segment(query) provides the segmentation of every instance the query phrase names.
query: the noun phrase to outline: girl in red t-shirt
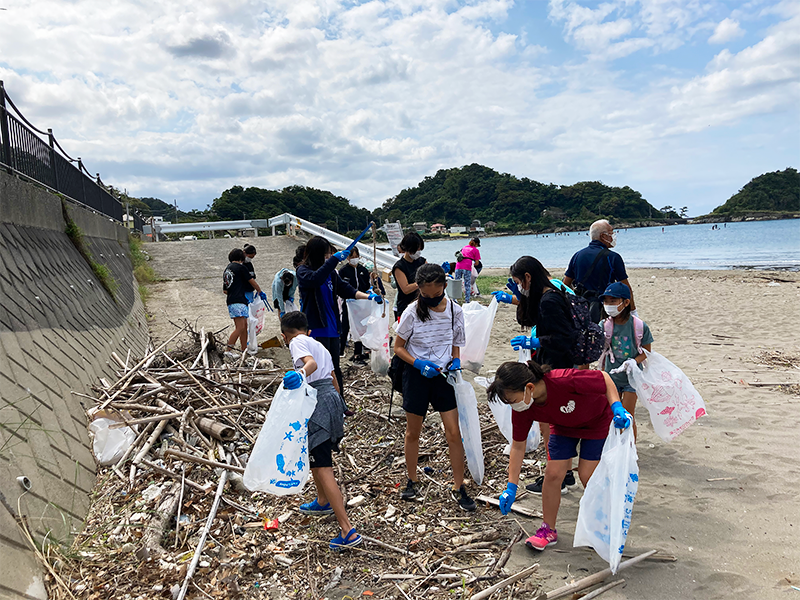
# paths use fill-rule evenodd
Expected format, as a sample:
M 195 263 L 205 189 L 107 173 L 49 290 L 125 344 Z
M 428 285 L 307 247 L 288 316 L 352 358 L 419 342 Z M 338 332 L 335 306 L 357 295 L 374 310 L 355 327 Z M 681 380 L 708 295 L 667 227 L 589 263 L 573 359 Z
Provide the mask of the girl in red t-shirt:
M 550 424 L 547 464 L 542 489 L 543 524 L 534 535 L 526 540 L 528 547 L 539 550 L 556 543 L 557 535 L 555 527 L 561 496 L 561 483 L 580 447 L 578 474 L 584 488 L 599 462 L 611 419 L 617 427 L 624 430 L 632 424 L 630 416 L 623 407 L 615 384 L 606 372 L 591 370 L 565 369 L 552 370 L 533 361 L 527 363 L 505 362 L 498 368 L 495 379 L 487 390 L 489 401 L 501 401 L 512 406 L 513 439 L 509 460 L 509 481 L 506 489 L 500 497 L 500 509 L 504 515 L 508 513 L 515 499 L 528 433 L 535 420 Z

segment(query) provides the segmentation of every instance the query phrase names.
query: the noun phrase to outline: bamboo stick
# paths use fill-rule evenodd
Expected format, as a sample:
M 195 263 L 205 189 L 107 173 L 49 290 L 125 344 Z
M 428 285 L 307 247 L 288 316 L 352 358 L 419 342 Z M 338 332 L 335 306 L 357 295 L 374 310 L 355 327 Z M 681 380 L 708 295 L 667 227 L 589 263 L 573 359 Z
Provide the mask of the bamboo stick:
M 402 554 L 409 554 L 409 551 L 396 547 L 365 535 L 361 533 L 361 536 L 364 540 L 372 543 L 386 549 Z
M 199 409 L 194 411 L 196 415 L 204 415 L 226 410 L 233 410 L 241 408 L 264 405 L 272 402 L 271 398 L 235 404 L 230 404 Z M 108 428 L 114 429 L 137 424 L 148 423 L 179 418 L 183 415 L 182 411 L 176 411 L 150 417 L 145 417 L 112 424 Z
M 603 593 L 621 584 L 625 583 L 625 579 L 619 579 L 603 586 L 595 590 L 584 596 L 582 600 L 590 600 L 597 597 Z
M 549 592 L 545 595 L 546 600 L 551 600 L 569 595 L 573 593 L 587 588 L 602 582 L 612 575 L 612 569 L 608 568 L 599 572 L 562 587 L 556 589 Z M 658 552 L 654 549 L 639 555 L 626 561 L 620 562 L 617 572 L 621 571 L 642 561 Z
M 515 582 L 528 577 L 538 570 L 539 564 L 536 563 L 521 571 L 476 594 L 471 596 L 470 600 L 484 600 L 496 592 Z
M 238 467 L 225 463 L 209 460 L 191 455 L 177 450 L 167 449 L 164 453 L 165 456 L 173 456 L 183 460 L 200 464 L 214 468 L 219 468 L 232 471 L 243 474 L 245 470 L 244 468 Z

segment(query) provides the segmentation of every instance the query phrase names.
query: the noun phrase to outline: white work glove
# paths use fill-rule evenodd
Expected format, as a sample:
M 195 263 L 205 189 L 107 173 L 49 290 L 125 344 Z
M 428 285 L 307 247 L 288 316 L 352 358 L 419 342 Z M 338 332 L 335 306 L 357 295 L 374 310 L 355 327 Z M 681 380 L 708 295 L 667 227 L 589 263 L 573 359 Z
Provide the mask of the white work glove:
M 611 374 L 628 373 L 632 373 L 634 369 L 638 368 L 638 364 L 635 359 L 629 358 L 622 363 L 622 365 L 608 372 Z

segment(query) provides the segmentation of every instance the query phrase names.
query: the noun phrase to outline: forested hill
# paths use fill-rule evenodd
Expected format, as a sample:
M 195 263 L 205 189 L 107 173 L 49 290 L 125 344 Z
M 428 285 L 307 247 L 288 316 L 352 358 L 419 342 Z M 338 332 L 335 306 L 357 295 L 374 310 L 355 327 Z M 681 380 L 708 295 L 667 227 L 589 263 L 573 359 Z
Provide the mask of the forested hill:
M 800 174 L 795 168 L 788 168 L 784 170 L 767 173 L 754 178 L 724 204 L 714 209 L 711 215 L 720 215 L 741 216 L 752 213 L 767 212 L 800 213 Z
M 432 177 L 427 177 L 414 188 L 405 189 L 376 210 L 377 217 L 391 221 L 400 220 L 404 225 L 419 221 L 434 223 L 469 225 L 475 218 L 483 223 L 495 221 L 498 229 L 517 229 L 521 227 L 549 227 L 557 223 L 589 223 L 604 216 L 615 221 L 658 220 L 680 216 L 669 206 L 663 213 L 651 205 L 636 191 L 628 187 L 611 187 L 599 182 L 581 182 L 567 186 L 545 184 L 532 180 L 499 173 L 483 165 L 473 164 L 464 167 L 440 170 Z
M 279 191 L 253 187 L 244 189 L 240 186 L 235 186 L 223 192 L 211 205 L 211 212 L 218 220 L 233 220 L 242 219 L 244 214 L 247 219 L 267 219 L 286 212 L 318 224 L 326 224 L 328 228 L 342 232 L 363 228 L 371 219 L 370 210 L 354 207 L 347 199 L 327 191 L 301 186 L 291 186 Z

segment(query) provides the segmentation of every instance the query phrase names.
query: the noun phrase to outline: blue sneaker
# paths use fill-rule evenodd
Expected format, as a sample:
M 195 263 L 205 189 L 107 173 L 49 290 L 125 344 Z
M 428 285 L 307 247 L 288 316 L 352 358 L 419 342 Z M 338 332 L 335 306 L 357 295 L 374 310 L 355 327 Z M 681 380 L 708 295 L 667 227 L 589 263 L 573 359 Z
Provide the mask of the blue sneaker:
M 302 514 L 322 516 L 325 515 L 333 514 L 334 512 L 329 503 L 323 506 L 319 504 L 316 497 L 312 502 L 301 504 L 299 510 Z
M 332 540 L 329 545 L 330 549 L 336 552 L 340 552 L 342 551 L 358 545 L 363 541 L 361 536 L 357 533 L 354 527 L 344 538 L 341 534 Z

